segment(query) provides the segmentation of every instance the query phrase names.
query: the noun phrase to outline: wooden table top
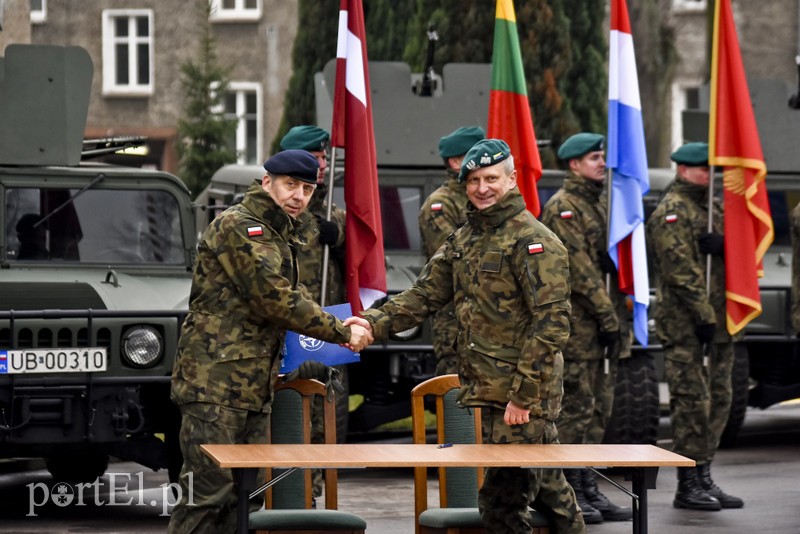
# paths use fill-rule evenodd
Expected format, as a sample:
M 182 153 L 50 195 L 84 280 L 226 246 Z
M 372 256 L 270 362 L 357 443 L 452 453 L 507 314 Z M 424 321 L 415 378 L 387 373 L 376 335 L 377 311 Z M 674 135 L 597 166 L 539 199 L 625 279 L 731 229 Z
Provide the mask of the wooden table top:
M 442 448 L 434 444 L 367 444 L 227 445 L 204 444 L 200 447 L 222 468 L 298 467 L 305 468 L 422 467 L 586 467 L 653 467 L 660 466 L 687 467 L 696 465 L 693 460 L 652 445 L 636 444 L 517 444 L 457 444 Z

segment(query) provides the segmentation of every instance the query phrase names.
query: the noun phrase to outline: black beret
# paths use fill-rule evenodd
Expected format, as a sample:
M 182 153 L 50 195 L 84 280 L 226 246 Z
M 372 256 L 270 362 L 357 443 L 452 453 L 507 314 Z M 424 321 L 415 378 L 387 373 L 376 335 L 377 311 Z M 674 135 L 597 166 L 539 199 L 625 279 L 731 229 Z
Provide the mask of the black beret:
M 322 151 L 326 149 L 331 135 L 325 130 L 316 126 L 306 125 L 292 127 L 280 141 L 280 147 L 284 150 L 295 149 L 311 151 Z
M 466 154 L 475 143 L 485 138 L 485 132 L 480 126 L 473 126 L 459 128 L 451 133 L 441 138 L 439 142 L 439 153 L 442 158 L 456 157 Z
M 670 159 L 679 164 L 690 166 L 708 166 L 708 144 L 703 142 L 693 142 L 684 144 L 676 150 L 670 155 Z
M 308 183 L 316 183 L 319 166 L 317 159 L 314 155 L 307 151 L 303 150 L 285 150 L 274 155 L 267 160 L 263 166 L 265 170 L 273 175 L 282 175 L 289 176 Z
M 594 133 L 583 132 L 574 135 L 568 138 L 559 148 L 557 154 L 558 158 L 565 161 L 581 157 L 590 152 L 599 151 L 603 150 L 604 136 Z

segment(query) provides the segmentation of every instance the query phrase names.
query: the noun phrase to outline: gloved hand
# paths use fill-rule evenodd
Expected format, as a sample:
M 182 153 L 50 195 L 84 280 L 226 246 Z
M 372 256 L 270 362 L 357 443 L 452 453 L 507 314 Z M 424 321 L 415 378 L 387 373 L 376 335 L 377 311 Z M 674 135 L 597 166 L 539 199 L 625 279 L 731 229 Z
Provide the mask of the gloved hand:
M 713 341 L 716 329 L 715 323 L 703 323 L 695 326 L 695 334 L 699 341 L 704 344 L 710 343 Z
M 341 383 L 341 370 L 326 365 L 321 362 L 312 360 L 305 360 L 296 369 L 288 373 L 285 377 L 285 381 L 291 381 L 297 379 L 315 379 L 325 384 L 328 399 L 332 401 L 334 392 L 338 395 L 344 393 L 344 388 Z
M 619 356 L 620 346 L 621 346 L 620 339 L 620 330 L 604 331 L 602 330 L 598 332 L 598 342 L 602 347 L 606 349 L 606 356 L 610 358 L 614 358 Z
M 322 245 L 334 246 L 338 240 L 339 234 L 339 228 L 334 222 L 323 219 L 318 219 L 319 229 L 320 233 L 319 240 Z
M 599 252 L 599 262 L 601 270 L 604 274 L 613 274 L 617 272 L 616 266 L 613 260 L 610 256 L 607 251 L 603 250 Z
M 722 257 L 724 254 L 724 237 L 722 234 L 714 233 L 703 233 L 698 238 L 699 251 L 704 254 L 710 254 Z

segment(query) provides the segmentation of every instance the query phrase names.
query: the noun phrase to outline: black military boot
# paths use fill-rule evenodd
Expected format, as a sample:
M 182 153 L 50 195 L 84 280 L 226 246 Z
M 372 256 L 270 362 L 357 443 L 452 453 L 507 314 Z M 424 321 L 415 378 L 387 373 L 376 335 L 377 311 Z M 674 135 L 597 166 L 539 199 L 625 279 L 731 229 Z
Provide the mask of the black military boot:
M 737 497 L 726 494 L 712 479 L 710 475 L 710 464 L 698 465 L 696 468 L 701 487 L 707 493 L 718 500 L 722 508 L 742 508 L 744 504 L 742 499 Z
M 710 495 L 702 488 L 695 468 L 689 467 L 677 467 L 678 479 L 678 485 L 673 502 L 674 508 L 682 508 L 696 510 L 719 511 L 721 508 L 720 502 L 714 497 Z
M 589 524 L 593 524 L 602 523 L 603 519 L 601 512 L 593 507 L 586 498 L 583 488 L 581 469 L 564 469 L 563 472 L 568 482 L 573 488 L 576 498 L 577 503 L 582 512 L 584 523 Z
M 632 519 L 632 509 L 628 507 L 620 507 L 609 500 L 605 495 L 601 493 L 598 487 L 595 473 L 589 469 L 581 469 L 584 495 L 591 505 L 600 512 L 604 521 L 626 521 Z

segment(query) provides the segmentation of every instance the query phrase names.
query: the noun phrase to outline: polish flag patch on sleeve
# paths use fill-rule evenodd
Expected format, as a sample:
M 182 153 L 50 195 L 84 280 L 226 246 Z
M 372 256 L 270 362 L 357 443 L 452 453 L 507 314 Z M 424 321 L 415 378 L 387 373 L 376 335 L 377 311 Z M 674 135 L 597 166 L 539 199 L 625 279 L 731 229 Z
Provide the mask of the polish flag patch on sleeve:
M 677 222 L 678 218 L 677 214 L 669 214 L 665 216 L 665 222 L 670 224 L 673 223 Z
M 563 219 L 572 219 L 573 217 L 573 212 L 569 210 L 565 211 L 562 211 L 560 214 L 560 218 Z
M 437 211 L 441 211 L 443 207 L 442 203 L 433 203 L 430 208 L 432 212 L 433 211 L 435 212 Z
M 541 243 L 532 243 L 527 246 L 529 255 L 530 254 L 538 254 L 544 252 L 543 244 Z
M 247 228 L 247 233 L 249 237 L 262 236 L 263 234 L 263 227 L 261 226 L 252 226 Z

